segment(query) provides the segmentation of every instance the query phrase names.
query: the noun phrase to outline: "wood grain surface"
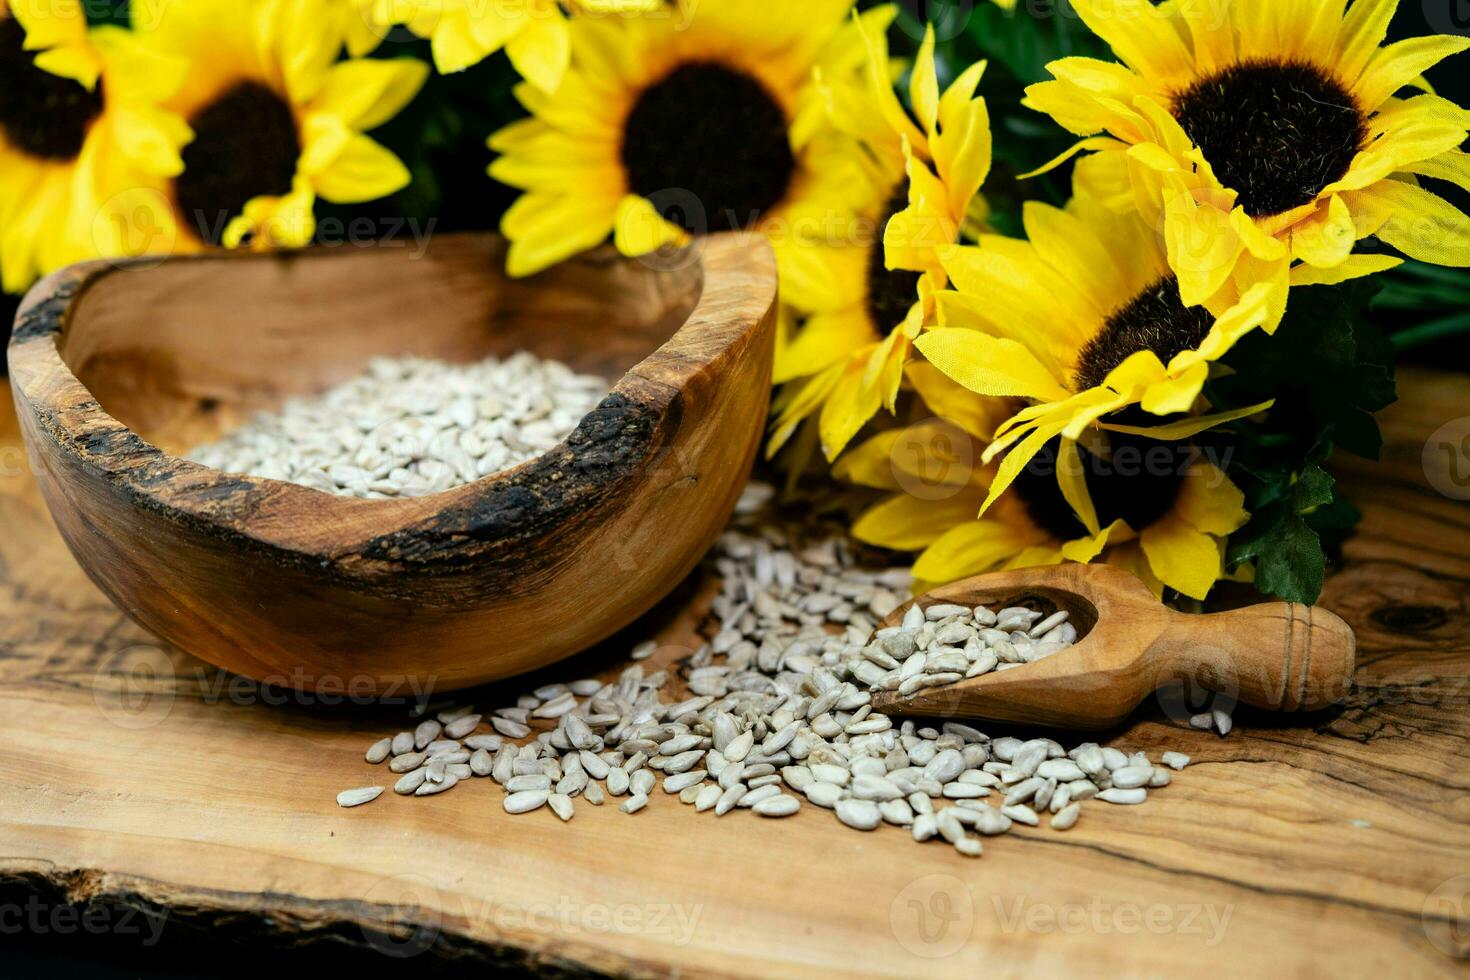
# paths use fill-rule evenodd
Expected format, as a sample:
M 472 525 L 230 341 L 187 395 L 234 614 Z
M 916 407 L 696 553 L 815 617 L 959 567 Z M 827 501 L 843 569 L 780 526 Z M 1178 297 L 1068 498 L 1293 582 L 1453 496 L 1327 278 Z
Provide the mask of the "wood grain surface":
M 361 762 L 366 744 L 401 725 L 403 709 L 298 704 L 167 650 L 116 611 L 79 571 L 50 523 L 18 446 L 14 418 L 0 408 L 0 876 L 57 897 L 167 910 L 163 944 L 197 926 L 246 934 L 257 944 L 297 945 L 323 939 L 453 960 L 635 975 L 1304 977 L 1458 975 L 1470 946 L 1470 709 L 1470 508 L 1429 489 L 1421 460 L 1426 437 L 1448 419 L 1470 415 L 1464 377 L 1405 371 L 1404 400 L 1384 417 L 1388 443 L 1382 464 L 1343 463 L 1338 472 L 1365 518 L 1323 600 L 1358 630 L 1357 683 L 1342 709 L 1302 717 L 1240 711 L 1227 739 L 1178 727 L 1155 701 L 1108 737 L 1120 748 L 1187 751 L 1196 761 L 1140 808 L 1090 804 L 1069 833 L 1017 828 L 974 861 L 890 827 L 861 835 L 812 807 L 780 823 L 741 810 L 717 821 L 660 794 L 637 816 L 582 805 L 567 826 L 547 812 L 509 818 L 494 787 L 475 782 L 433 799 L 384 798 L 352 811 L 337 808 L 335 793 L 386 776 Z M 651 663 L 671 662 L 693 643 L 707 589 L 697 582 L 614 646 L 559 665 L 557 677 L 616 670 L 627 641 L 652 630 L 667 644 Z

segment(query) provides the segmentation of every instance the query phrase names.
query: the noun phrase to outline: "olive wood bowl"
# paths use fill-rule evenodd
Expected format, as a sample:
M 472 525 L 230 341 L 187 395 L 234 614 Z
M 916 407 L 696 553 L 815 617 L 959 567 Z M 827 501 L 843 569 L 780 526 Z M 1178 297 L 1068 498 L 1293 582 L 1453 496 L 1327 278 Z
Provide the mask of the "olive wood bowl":
M 771 378 L 777 284 L 773 256 L 758 236 L 713 235 L 662 269 L 602 249 L 529 280 L 504 276 L 504 241 L 492 235 L 443 235 L 420 255 L 392 246 L 319 249 L 285 255 L 224 254 L 83 264 L 38 283 L 21 306 L 8 352 L 14 398 L 35 473 L 56 524 L 79 563 L 110 599 L 146 628 L 184 651 L 235 673 L 307 690 L 343 689 L 376 694 L 462 687 L 520 673 L 581 651 L 636 620 L 686 577 L 722 530 L 745 484 L 764 431 Z M 373 355 L 419 355 L 463 362 L 525 348 L 616 381 L 606 399 L 556 448 L 513 469 L 432 496 L 384 501 L 344 497 L 269 479 L 223 473 L 177 456 L 295 395 L 322 391 L 361 372 Z

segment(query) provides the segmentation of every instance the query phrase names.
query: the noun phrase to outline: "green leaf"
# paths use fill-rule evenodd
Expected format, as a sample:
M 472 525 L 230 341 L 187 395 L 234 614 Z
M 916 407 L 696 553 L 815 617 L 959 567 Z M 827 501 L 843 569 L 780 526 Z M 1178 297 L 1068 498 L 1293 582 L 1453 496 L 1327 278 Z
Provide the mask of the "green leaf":
M 1293 290 L 1286 317 L 1274 336 L 1249 334 L 1223 359 L 1221 373 L 1210 381 L 1206 393 L 1216 410 L 1227 410 L 1274 396 L 1278 400 L 1263 421 L 1242 421 L 1204 435 L 1201 440 L 1229 460 L 1228 472 L 1244 492 L 1251 519 L 1228 543 L 1227 558 L 1231 565 L 1253 562 L 1259 591 L 1293 601 L 1312 602 L 1320 592 L 1327 562 L 1340 556 L 1341 545 L 1361 515 L 1354 506 L 1336 497 L 1334 481 L 1323 466 L 1336 448 L 1376 458 L 1383 441 L 1373 413 L 1395 400 L 1392 343 L 1364 314 L 1377 290 L 1373 284 L 1355 283 Z
M 1316 464 L 1309 464 L 1300 474 L 1294 487 L 1294 509 L 1299 513 L 1330 504 L 1333 500 L 1333 489 L 1335 481 L 1326 471 Z
M 1046 65 L 1063 57 L 1082 56 L 1112 60 L 1103 42 L 1090 32 L 1065 0 L 1032 0 L 1006 12 L 985 0 L 975 5 L 969 16 L 968 31 L 986 57 L 998 62 L 1025 85 L 1051 78 Z
M 1253 519 L 1231 544 L 1229 558 L 1232 565 L 1247 561 L 1255 562 L 1255 586 L 1260 592 L 1292 602 L 1313 604 L 1320 594 L 1325 575 L 1326 556 L 1317 533 L 1310 528 L 1301 516 L 1288 507 L 1278 505 Z

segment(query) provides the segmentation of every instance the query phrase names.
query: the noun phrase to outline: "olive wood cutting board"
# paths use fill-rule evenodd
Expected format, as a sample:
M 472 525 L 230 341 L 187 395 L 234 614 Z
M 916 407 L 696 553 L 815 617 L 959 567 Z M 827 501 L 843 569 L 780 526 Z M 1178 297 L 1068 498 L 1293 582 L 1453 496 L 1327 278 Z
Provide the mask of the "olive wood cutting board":
M 1152 701 L 1107 739 L 1125 750 L 1186 751 L 1195 762 L 1139 808 L 1090 803 L 1070 832 L 1023 828 L 985 842 L 984 858 L 967 860 L 942 843 L 915 844 L 895 827 L 858 834 L 811 805 L 782 822 L 739 811 L 717 820 L 659 793 L 635 816 L 582 804 L 565 826 L 548 811 L 512 818 L 500 809 L 501 791 L 480 780 L 430 800 L 386 796 L 352 811 L 335 805 L 338 790 L 392 780 L 361 760 L 369 743 L 403 725 L 404 708 L 303 706 L 165 649 L 114 609 L 78 570 L 50 522 L 29 472 L 8 398 L 0 413 L 0 885 L 73 901 L 169 913 L 160 946 L 199 928 L 296 948 L 321 940 L 476 964 L 647 976 L 1050 976 L 1054 975 L 1209 976 L 1437 975 L 1458 972 L 1447 950 L 1470 950 L 1470 619 L 1470 506 L 1432 491 L 1424 474 L 1425 439 L 1445 421 L 1470 414 L 1470 389 L 1463 376 L 1404 371 L 1403 401 L 1383 417 L 1387 443 L 1381 465 L 1342 461 L 1337 475 L 1365 517 L 1321 600 L 1358 632 L 1357 683 L 1342 708 L 1301 717 L 1241 711 L 1228 738 L 1190 730 Z M 554 669 L 557 677 L 616 672 L 631 641 L 653 634 L 665 645 L 648 664 L 669 663 L 695 644 L 711 583 L 692 581 L 633 634 Z M 1447 473 L 1450 453 L 1426 457 Z

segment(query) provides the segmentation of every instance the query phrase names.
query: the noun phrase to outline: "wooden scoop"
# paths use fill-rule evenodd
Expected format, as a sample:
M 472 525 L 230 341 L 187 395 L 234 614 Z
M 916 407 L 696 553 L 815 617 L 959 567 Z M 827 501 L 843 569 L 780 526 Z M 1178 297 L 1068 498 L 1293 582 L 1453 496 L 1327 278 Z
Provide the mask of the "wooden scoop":
M 1156 690 L 1184 683 L 1234 697 L 1248 704 L 1269 710 L 1312 711 L 1340 701 L 1350 686 L 1355 660 L 1355 636 L 1340 617 L 1319 607 L 1277 602 L 1206 615 L 1180 613 L 1163 606 L 1139 578 L 1109 565 L 1067 564 L 977 576 L 927 593 L 895 610 L 881 626 L 898 626 L 911 604 L 985 605 L 993 610 L 1022 605 L 1048 614 L 1065 609 L 1079 634 L 1075 645 L 1033 663 L 902 696 L 890 691 L 874 696 L 873 709 L 884 713 L 960 717 L 1093 730 L 1113 727 Z

